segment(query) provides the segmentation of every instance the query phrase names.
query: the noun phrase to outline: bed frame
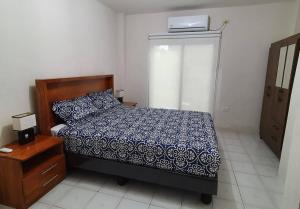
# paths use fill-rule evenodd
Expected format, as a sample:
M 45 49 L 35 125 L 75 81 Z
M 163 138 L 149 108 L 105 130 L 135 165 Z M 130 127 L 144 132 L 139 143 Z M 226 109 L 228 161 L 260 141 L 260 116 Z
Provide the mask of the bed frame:
M 115 161 L 89 157 L 78 154 L 68 153 L 66 153 L 68 165 L 71 167 L 84 169 L 106 174 L 113 175 L 119 177 L 117 182 L 121 185 L 126 184 L 126 179 L 135 179 L 141 181 L 158 184 L 171 187 L 187 190 L 201 194 L 201 200 L 208 205 L 212 200 L 212 195 L 217 195 L 218 180 L 217 178 L 199 177 L 191 175 L 184 175 L 164 170 L 130 164 Z M 70 99 L 85 95 L 91 92 L 107 90 L 107 89 L 114 88 L 113 75 L 102 75 L 98 76 L 79 77 L 69 78 L 62 78 L 54 79 L 36 80 L 37 106 L 37 112 L 38 126 L 40 134 L 50 135 L 50 128 L 61 122 L 54 114 L 51 109 L 53 102 L 66 99 Z

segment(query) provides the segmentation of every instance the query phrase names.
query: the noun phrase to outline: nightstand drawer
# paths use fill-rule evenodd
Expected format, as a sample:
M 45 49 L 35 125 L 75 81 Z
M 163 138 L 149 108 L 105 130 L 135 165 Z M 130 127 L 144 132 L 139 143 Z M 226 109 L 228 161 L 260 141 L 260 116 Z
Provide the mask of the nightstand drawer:
M 49 191 L 55 186 L 63 180 L 65 176 L 65 173 L 63 172 L 58 172 L 58 173 L 54 175 L 46 181 L 45 182 L 40 184 L 40 187 L 33 191 L 29 194 L 28 195 L 24 195 L 26 199 L 25 202 L 25 204 L 29 206 L 36 201 L 43 195 L 47 193 Z
M 43 193 L 43 190 L 47 188 L 52 185 L 53 182 L 57 182 L 58 179 L 61 179 L 61 176 L 64 176 L 65 172 L 65 160 L 64 155 L 58 155 L 56 156 L 51 158 L 47 161 L 38 166 L 29 174 L 23 179 L 23 190 L 25 197 L 28 196 L 35 195 L 33 196 Z

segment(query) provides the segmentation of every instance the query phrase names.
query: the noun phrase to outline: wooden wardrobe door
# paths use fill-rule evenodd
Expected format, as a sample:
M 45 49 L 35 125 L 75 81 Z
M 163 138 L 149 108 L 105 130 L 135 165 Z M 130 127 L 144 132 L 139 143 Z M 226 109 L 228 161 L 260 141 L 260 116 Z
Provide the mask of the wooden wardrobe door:
M 260 135 L 262 139 L 267 140 L 269 137 L 271 129 L 269 124 L 271 123 L 271 115 L 273 99 L 274 98 L 275 86 L 277 72 L 277 68 L 278 58 L 279 57 L 278 52 L 278 47 L 272 46 L 271 47 L 269 51 L 269 57 L 267 70 L 265 86 L 264 93 L 263 104 L 261 117 L 260 130 Z
M 288 112 L 291 92 L 294 75 L 294 72 L 296 68 L 295 62 L 299 59 L 294 59 L 295 52 L 296 48 L 296 44 L 288 44 L 287 47 L 287 52 L 285 57 L 285 61 L 284 74 L 282 79 L 282 83 L 281 87 L 276 87 L 275 89 L 272 107 L 271 122 L 271 138 L 274 144 L 272 149 L 278 157 L 280 157 L 284 136 Z
M 280 88 L 276 87 L 274 92 L 274 96 L 272 106 L 272 112 L 271 117 L 272 121 L 282 127 L 285 126 L 287 113 L 289 104 L 289 90 L 287 89 Z
M 270 130 L 268 138 L 269 142 L 267 143 L 278 157 L 280 157 L 284 135 L 284 131 L 286 120 L 287 112 L 289 104 L 289 92 L 288 90 L 276 87 L 274 94 L 272 106 L 271 111 L 271 118 L 269 126 L 270 126 Z

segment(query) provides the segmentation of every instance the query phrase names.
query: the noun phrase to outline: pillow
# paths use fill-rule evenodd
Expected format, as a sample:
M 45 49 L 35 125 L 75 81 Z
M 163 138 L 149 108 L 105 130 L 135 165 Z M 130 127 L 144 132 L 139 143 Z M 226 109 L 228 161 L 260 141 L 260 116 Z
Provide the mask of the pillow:
M 112 91 L 106 90 L 108 91 L 98 92 L 90 93 L 89 96 L 91 99 L 95 107 L 96 107 L 100 110 L 106 110 L 113 107 L 117 106 L 121 104 L 112 94 Z
M 50 129 L 52 137 L 53 136 L 58 136 L 59 131 L 62 130 L 62 129 L 67 127 L 68 126 L 64 124 L 60 124 L 58 125 L 57 125 L 53 127 Z
M 113 89 L 109 89 L 104 91 L 103 92 L 103 93 L 113 95 Z
M 52 109 L 56 115 L 57 115 L 66 122 L 67 122 L 80 119 L 92 113 L 94 113 L 98 111 L 98 110 L 93 104 L 91 99 L 87 96 L 83 96 L 75 99 L 54 102 Z

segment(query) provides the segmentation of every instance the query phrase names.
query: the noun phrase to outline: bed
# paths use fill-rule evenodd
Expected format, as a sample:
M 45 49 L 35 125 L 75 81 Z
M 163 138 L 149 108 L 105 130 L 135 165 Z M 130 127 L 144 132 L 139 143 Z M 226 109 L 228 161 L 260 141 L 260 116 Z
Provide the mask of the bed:
M 92 114 L 68 125 L 59 131 L 58 135 L 64 138 L 64 142 L 68 165 L 73 167 L 95 171 L 120 177 L 120 184 L 125 183 L 124 178 L 133 179 L 193 191 L 201 194 L 201 198 L 204 203 L 211 203 L 212 195 L 217 193 L 217 173 L 220 163 L 220 158 L 217 145 L 217 140 L 212 118 L 208 113 L 147 108 L 129 108 L 122 105 L 117 105 L 109 109 Z M 50 134 L 50 128 L 62 122 L 52 111 L 53 102 L 83 96 L 90 93 L 113 89 L 113 75 L 95 76 L 71 78 L 36 80 L 39 131 L 43 134 Z

